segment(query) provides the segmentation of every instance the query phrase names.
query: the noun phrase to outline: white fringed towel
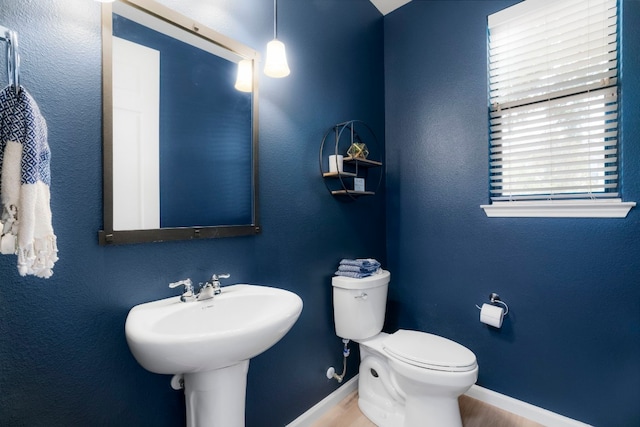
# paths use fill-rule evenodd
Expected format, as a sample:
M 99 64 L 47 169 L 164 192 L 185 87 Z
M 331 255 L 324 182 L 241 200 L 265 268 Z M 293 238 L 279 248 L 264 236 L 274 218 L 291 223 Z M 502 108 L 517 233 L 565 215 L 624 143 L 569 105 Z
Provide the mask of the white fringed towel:
M 48 279 L 53 273 L 53 266 L 58 259 L 56 239 L 52 226 L 50 204 L 50 151 L 47 139 L 47 125 L 35 101 L 23 87 L 17 95 L 14 87 L 9 86 L 0 92 L 0 199 L 2 210 L 0 221 L 1 244 L 0 249 L 3 254 L 17 254 L 18 258 L 17 262 L 19 273 L 23 276 L 28 274 Z

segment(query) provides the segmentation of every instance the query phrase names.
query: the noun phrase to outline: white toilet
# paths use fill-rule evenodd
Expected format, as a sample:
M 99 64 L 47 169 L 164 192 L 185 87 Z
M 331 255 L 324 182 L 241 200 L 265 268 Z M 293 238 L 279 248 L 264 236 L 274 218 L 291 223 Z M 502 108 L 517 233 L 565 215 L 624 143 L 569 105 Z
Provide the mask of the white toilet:
M 392 334 L 382 333 L 386 307 L 387 292 L 390 274 L 382 269 L 380 274 L 360 279 L 338 276 L 332 278 L 335 328 L 339 337 L 360 343 L 361 362 L 359 372 L 359 406 L 362 412 L 379 427 L 462 427 L 457 398 L 467 391 L 477 380 L 478 368 L 474 353 L 460 344 L 439 336 L 418 331 L 400 330 Z

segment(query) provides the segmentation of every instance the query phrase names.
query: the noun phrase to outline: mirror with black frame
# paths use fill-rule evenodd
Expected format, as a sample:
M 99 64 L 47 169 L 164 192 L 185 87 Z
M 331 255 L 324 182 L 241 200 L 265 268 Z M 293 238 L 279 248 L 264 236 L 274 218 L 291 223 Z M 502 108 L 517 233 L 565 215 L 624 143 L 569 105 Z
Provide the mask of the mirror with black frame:
M 103 143 L 104 229 L 99 232 L 99 243 L 105 245 L 112 244 L 240 236 L 259 233 L 257 188 L 258 122 L 257 52 L 152 0 L 120 0 L 103 4 Z M 248 82 L 240 86 L 238 71 L 240 61 L 249 65 Z

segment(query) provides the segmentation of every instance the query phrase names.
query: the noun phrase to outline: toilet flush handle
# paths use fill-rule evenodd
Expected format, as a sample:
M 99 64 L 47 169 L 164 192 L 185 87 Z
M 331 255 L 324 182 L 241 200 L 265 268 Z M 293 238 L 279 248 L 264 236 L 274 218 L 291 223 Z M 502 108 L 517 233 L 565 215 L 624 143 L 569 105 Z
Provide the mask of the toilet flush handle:
M 369 297 L 368 296 L 365 292 L 362 292 L 361 294 L 354 297 L 356 299 L 360 299 L 365 300 Z

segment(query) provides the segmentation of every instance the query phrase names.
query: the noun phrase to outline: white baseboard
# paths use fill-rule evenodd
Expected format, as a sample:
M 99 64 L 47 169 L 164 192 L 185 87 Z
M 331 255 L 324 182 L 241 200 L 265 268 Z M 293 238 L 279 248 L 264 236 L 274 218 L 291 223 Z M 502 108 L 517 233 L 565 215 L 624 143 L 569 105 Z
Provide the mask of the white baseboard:
M 533 405 L 493 391 L 473 384 L 470 390 L 465 393 L 468 396 L 522 417 L 549 427 L 590 427 L 589 425 Z
M 358 384 L 358 373 L 356 375 L 322 400 L 297 418 L 285 427 L 309 427 L 335 406 L 337 405 L 353 391 L 357 390 Z
M 473 385 L 469 391 L 465 394 L 470 397 L 499 408 L 514 414 L 549 427 L 592 427 L 589 425 L 547 410 L 496 392 L 476 385 Z M 287 427 L 309 427 L 340 402 L 358 387 L 358 375 L 355 376 L 286 426 Z

